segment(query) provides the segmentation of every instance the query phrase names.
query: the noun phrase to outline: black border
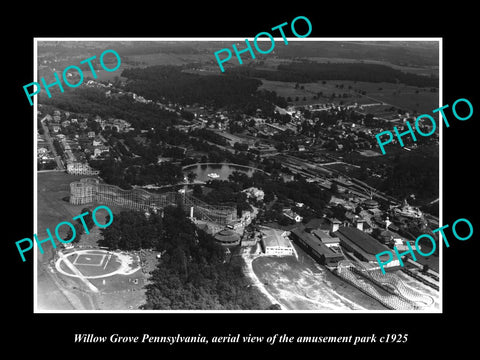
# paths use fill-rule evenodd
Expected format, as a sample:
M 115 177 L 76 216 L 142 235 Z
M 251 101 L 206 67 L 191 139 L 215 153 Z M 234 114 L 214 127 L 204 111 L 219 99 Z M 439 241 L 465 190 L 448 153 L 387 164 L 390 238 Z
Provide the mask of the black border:
M 475 10 L 459 4 L 446 10 L 420 9 L 415 5 L 386 3 L 378 8 L 362 3 L 353 7 L 349 4 L 335 4 L 331 6 L 321 3 L 308 7 L 297 4 L 267 6 L 266 14 L 244 3 L 224 3 L 218 6 L 204 4 L 195 10 L 185 3 L 182 8 L 173 10 L 158 4 L 120 5 L 103 12 L 93 3 L 67 10 L 63 5 L 61 12 L 33 9 L 22 13 L 22 20 L 14 34 L 4 41 L 10 55 L 4 67 L 7 78 L 4 95 L 8 100 L 4 105 L 8 115 L 4 120 L 4 163 L 7 204 L 5 257 L 11 270 L 4 277 L 5 311 L 12 314 L 12 321 L 5 325 L 8 335 L 7 346 L 18 349 L 18 345 L 31 344 L 36 351 L 67 350 L 104 348 L 99 344 L 73 344 L 74 333 L 92 333 L 105 336 L 115 333 L 126 335 L 153 334 L 211 335 L 248 334 L 267 336 L 274 334 L 305 335 L 350 335 L 367 336 L 371 334 L 409 333 L 409 341 L 405 344 L 381 345 L 322 344 L 294 346 L 306 351 L 315 351 L 310 356 L 321 356 L 325 350 L 337 353 L 351 352 L 355 354 L 366 348 L 372 355 L 389 356 L 396 352 L 412 355 L 429 354 L 460 344 L 464 352 L 474 344 L 474 333 L 466 327 L 476 307 L 474 268 L 478 247 L 476 243 L 477 231 L 470 240 L 463 242 L 453 240 L 449 249 L 444 249 L 444 314 L 150 314 L 33 314 L 33 257 L 22 263 L 13 242 L 33 234 L 33 170 L 30 166 L 33 152 L 33 108 L 28 105 L 22 86 L 33 81 L 33 37 L 82 36 L 102 37 L 121 36 L 150 37 L 210 37 L 251 36 L 301 15 L 308 17 L 313 25 L 312 37 L 443 37 L 443 104 L 452 104 L 457 98 L 468 98 L 476 109 L 472 118 L 466 122 L 452 121 L 449 129 L 444 128 L 443 149 L 443 194 L 444 224 L 466 216 L 478 228 L 478 215 L 473 210 L 477 198 L 475 144 L 478 97 L 473 91 L 476 73 Z M 218 346 L 143 344 L 160 356 L 175 351 L 203 351 L 226 355 L 241 350 L 254 351 L 258 349 L 279 352 L 293 346 L 286 344 L 274 346 L 249 344 Z M 143 351 L 142 344 L 105 345 L 120 352 L 128 347 Z M 4 35 L 12 34 L 12 29 L 5 28 Z

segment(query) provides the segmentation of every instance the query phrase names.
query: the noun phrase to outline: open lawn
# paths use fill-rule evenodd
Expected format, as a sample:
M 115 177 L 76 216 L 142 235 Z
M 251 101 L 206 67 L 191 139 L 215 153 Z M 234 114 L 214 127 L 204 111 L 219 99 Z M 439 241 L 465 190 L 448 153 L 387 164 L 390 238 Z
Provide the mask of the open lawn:
M 69 184 L 74 181 L 78 181 L 83 176 L 77 176 L 71 175 L 61 172 L 46 172 L 37 174 L 37 184 L 38 188 L 37 195 L 37 234 L 40 240 L 48 237 L 46 230 L 48 227 L 55 238 L 54 232 L 57 224 L 63 221 L 67 221 L 71 222 L 72 218 L 80 214 L 84 206 L 80 205 L 73 205 L 68 202 L 70 191 Z M 52 246 L 48 243 L 44 243 L 44 249 L 45 253 L 43 255 L 38 252 L 39 258 L 39 262 L 46 262 L 53 257 Z M 62 226 L 59 230 L 60 235 L 65 234 L 69 226 Z
M 136 309 L 145 302 L 145 292 L 143 288 L 149 275 L 146 271 L 139 270 L 128 274 L 115 274 L 110 276 L 89 280 L 100 292 L 92 293 L 79 278 L 65 275 L 58 272 L 50 262 L 54 255 L 54 251 L 50 243 L 44 243 L 45 255 L 38 253 L 37 304 L 39 310 L 88 310 L 103 309 L 107 310 L 124 309 Z M 68 201 L 70 182 L 76 181 L 85 176 L 75 176 L 60 172 L 38 173 L 38 220 L 37 233 L 40 240 L 47 237 L 46 228 L 50 229 L 54 237 L 55 228 L 58 223 L 64 221 L 72 221 L 73 217 L 79 215 L 84 207 L 94 208 L 97 204 L 79 205 L 71 205 Z M 87 254 L 73 254 L 68 258 L 84 276 L 95 276 L 112 273 L 120 267 L 117 257 L 108 258 L 105 252 L 94 250 Z M 76 247 L 81 246 L 85 248 L 96 247 L 101 235 L 98 227 L 94 225 L 89 234 L 83 234 Z M 142 256 L 144 262 L 148 260 L 156 264 L 156 252 L 145 252 Z M 134 269 L 140 265 L 133 254 L 129 268 Z M 63 262 L 60 268 L 68 274 L 73 273 Z M 103 211 L 98 211 L 98 221 L 104 224 Z M 114 206 L 108 206 L 116 214 L 120 209 Z M 54 239 L 59 249 L 59 243 Z M 125 258 L 126 255 L 118 254 Z
M 292 82 L 271 81 L 262 79 L 262 84 L 259 89 L 264 89 L 277 92 L 277 95 L 292 99 L 290 104 L 294 105 L 317 104 L 327 104 L 334 103 L 339 104 L 341 100 L 346 105 L 356 103 L 361 104 L 384 103 L 404 110 L 409 112 L 426 113 L 431 113 L 432 110 L 438 108 L 438 93 L 432 92 L 427 88 L 419 88 L 402 84 L 384 83 L 376 83 L 328 80 L 323 85 L 322 81 L 311 83 L 300 84 L 296 90 L 295 87 L 296 83 Z M 313 99 L 313 96 L 321 92 L 323 94 L 317 99 Z M 367 95 L 362 95 L 354 90 L 365 91 Z M 349 96 L 345 98 L 338 98 L 345 93 Z M 332 94 L 336 94 L 336 98 L 331 98 Z M 294 101 L 298 95 L 299 101 Z M 302 101 L 304 96 L 307 101 Z M 300 89 L 303 85 L 304 89 Z
M 158 53 L 154 54 L 129 55 L 127 59 L 134 61 L 140 62 L 143 64 L 139 67 L 147 66 L 164 65 L 184 65 L 189 63 L 210 61 L 215 59 L 213 54 L 185 54 L 163 53 Z M 218 74 L 220 71 L 218 69 Z

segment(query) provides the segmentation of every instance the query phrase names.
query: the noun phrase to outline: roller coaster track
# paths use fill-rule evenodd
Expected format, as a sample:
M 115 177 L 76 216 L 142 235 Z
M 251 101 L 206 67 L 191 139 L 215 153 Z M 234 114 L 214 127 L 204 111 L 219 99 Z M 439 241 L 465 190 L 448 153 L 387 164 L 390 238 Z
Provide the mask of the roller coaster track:
M 363 281 L 356 276 L 354 272 L 350 269 L 350 265 L 345 266 L 339 266 L 337 269 L 337 274 L 345 280 L 350 283 L 357 288 L 368 295 L 374 298 L 385 306 L 390 309 L 399 310 L 414 310 L 419 308 L 410 302 L 389 293 L 383 294 L 377 290 L 373 284 L 367 281 Z
M 134 210 L 145 211 L 160 210 L 170 205 L 182 205 L 188 214 L 193 206 L 193 214 L 195 218 L 215 223 L 224 226 L 232 222 L 236 217 L 236 208 L 232 206 L 221 206 L 208 204 L 188 194 L 182 194 L 175 192 L 169 192 L 160 194 L 152 193 L 142 189 L 124 190 L 113 185 L 103 184 L 96 184 L 93 191 L 95 200 L 100 203 L 111 204 Z
M 414 302 L 417 306 L 431 306 L 434 302 L 433 298 L 427 295 L 420 294 L 411 288 L 405 285 L 405 284 L 400 278 L 393 274 L 387 273 L 383 274 L 378 270 L 374 270 L 360 269 L 354 266 L 353 271 L 360 275 L 370 279 L 383 288 L 387 291 L 404 299 L 408 301 Z
M 377 269 L 369 269 L 361 264 L 346 260 L 341 262 L 337 269 L 337 273 L 358 288 L 376 299 L 388 307 L 399 310 L 412 310 L 419 309 L 433 305 L 434 299 L 430 296 L 419 293 L 409 287 L 396 275 L 387 273 L 383 274 Z M 390 294 L 388 295 L 382 294 L 371 284 L 368 282 L 369 280 Z M 360 281 L 355 275 L 360 275 L 368 281 Z

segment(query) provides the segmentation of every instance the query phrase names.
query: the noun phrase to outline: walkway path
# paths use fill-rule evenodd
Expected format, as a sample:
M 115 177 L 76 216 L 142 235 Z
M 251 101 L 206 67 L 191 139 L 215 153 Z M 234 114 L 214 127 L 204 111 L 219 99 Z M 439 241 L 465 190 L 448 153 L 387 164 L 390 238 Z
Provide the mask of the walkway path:
M 83 282 L 84 282 L 87 287 L 91 290 L 96 293 L 99 291 L 91 282 L 87 280 L 84 276 L 70 261 L 62 252 L 63 251 L 59 251 L 58 254 L 59 256 L 67 266 L 76 276 L 78 278 Z
M 281 310 L 287 310 L 282 304 L 269 293 L 262 282 L 261 282 L 253 271 L 252 262 L 255 258 L 262 255 L 254 256 L 249 254 L 250 249 L 248 247 L 247 253 L 243 252 L 241 255 L 245 262 L 244 271 L 247 277 L 249 277 L 253 284 L 253 285 L 257 287 L 261 293 L 265 295 L 271 302 L 273 304 L 278 304 L 281 308 Z

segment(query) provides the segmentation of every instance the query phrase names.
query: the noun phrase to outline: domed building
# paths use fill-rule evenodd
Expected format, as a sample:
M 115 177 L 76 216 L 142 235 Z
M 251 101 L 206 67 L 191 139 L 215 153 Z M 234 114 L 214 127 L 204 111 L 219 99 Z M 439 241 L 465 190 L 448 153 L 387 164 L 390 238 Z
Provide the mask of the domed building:
M 376 200 L 370 199 L 366 199 L 362 204 L 363 207 L 368 210 L 369 209 L 373 209 L 378 208 L 379 204 Z
M 240 235 L 234 231 L 230 229 L 227 228 L 220 231 L 216 234 L 214 236 L 216 242 L 223 246 L 234 246 L 239 244 L 240 242 Z

